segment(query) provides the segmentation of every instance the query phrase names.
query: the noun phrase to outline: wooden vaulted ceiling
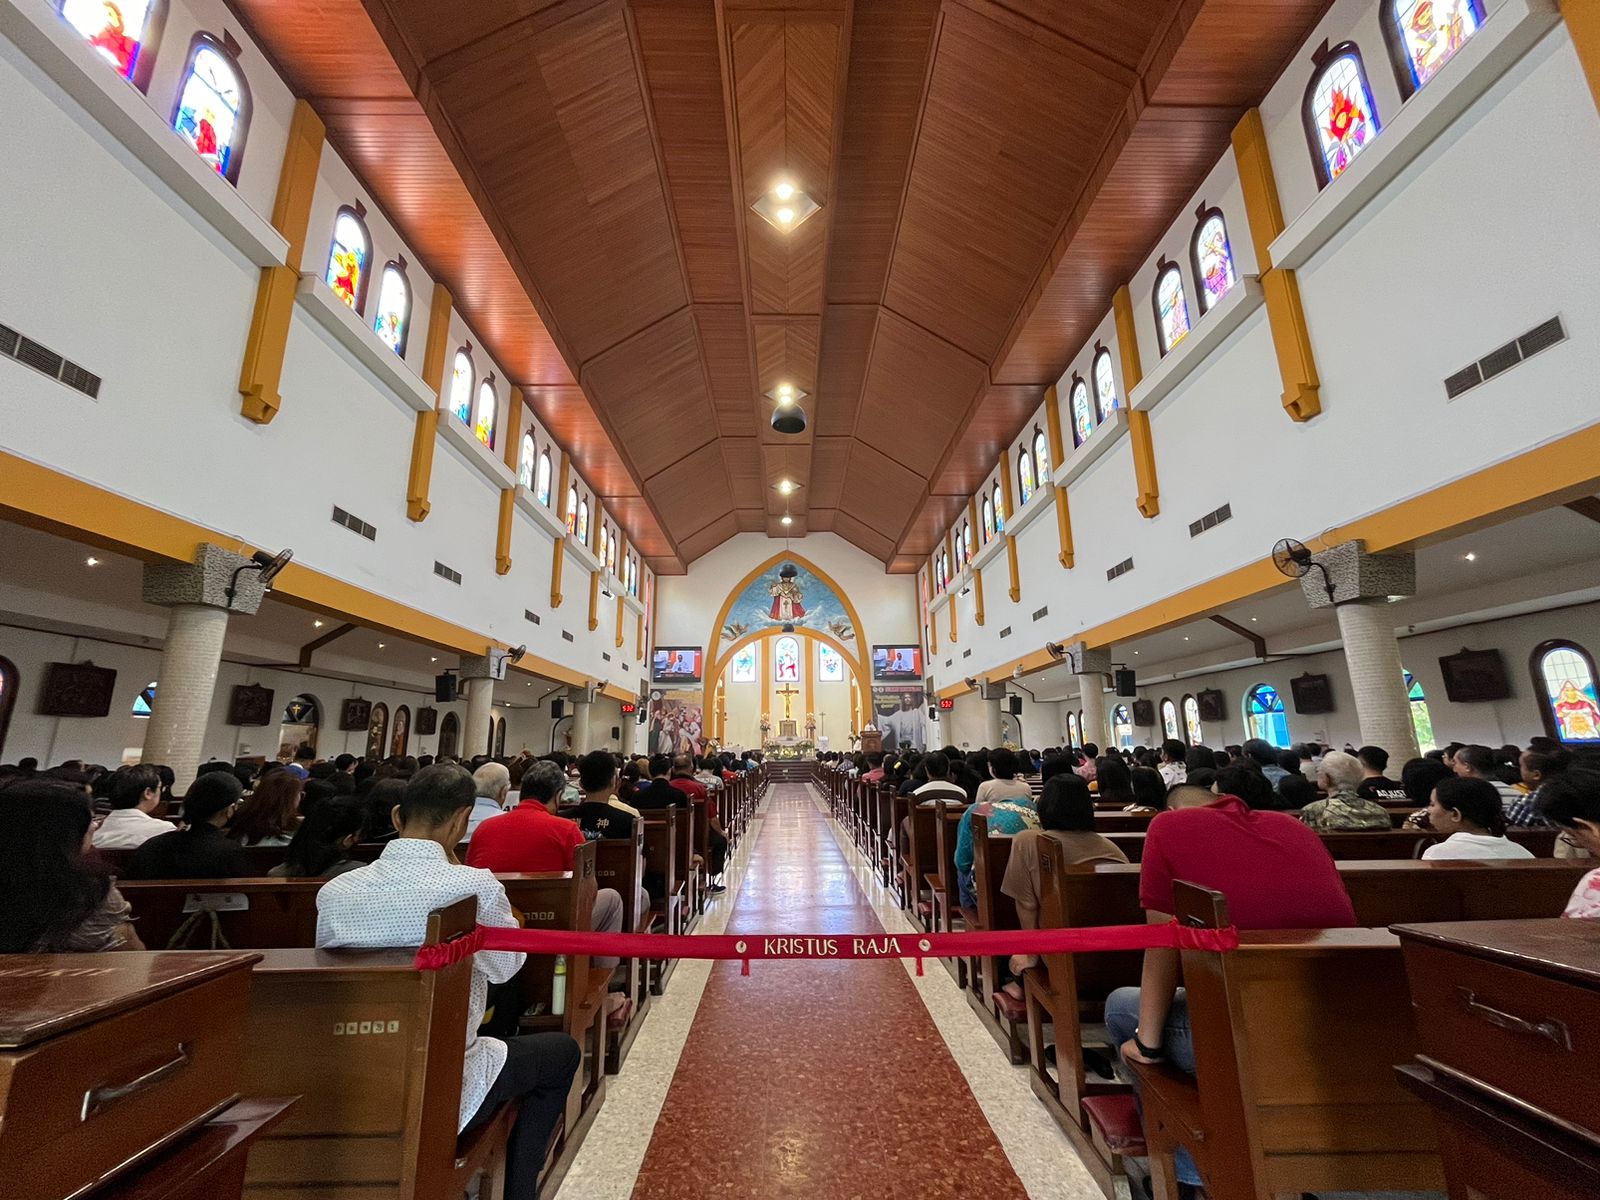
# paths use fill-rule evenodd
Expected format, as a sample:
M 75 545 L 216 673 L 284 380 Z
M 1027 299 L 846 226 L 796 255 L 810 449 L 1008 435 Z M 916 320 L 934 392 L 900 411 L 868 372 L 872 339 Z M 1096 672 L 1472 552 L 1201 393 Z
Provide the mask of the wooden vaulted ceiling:
M 1017 433 L 1132 272 L 1221 153 L 1240 114 L 1259 99 L 1331 0 L 480 0 L 442 7 L 434 0 L 231 0 L 403 231 L 654 568 L 672 574 L 739 531 L 835 531 L 898 571 L 915 570 Z M 823 206 L 793 233 L 779 234 L 749 207 L 785 176 Z M 769 391 L 781 380 L 806 392 L 807 431 L 788 438 L 772 431 Z M 788 500 L 774 489 L 781 477 L 800 485 Z

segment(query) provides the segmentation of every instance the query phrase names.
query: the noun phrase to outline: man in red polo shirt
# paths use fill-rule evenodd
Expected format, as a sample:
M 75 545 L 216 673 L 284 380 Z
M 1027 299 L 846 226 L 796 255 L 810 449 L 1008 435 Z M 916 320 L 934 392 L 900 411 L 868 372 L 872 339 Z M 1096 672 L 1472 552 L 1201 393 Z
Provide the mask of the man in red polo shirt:
M 554 814 L 567 782 L 559 765 L 542 759 L 530 765 L 521 782 L 521 801 L 510 811 L 482 822 L 469 844 L 467 865 L 500 873 L 562 872 L 572 870 L 574 850 L 585 843 L 585 835 L 576 823 Z M 600 888 L 596 893 L 591 926 L 595 932 L 621 932 L 624 912 L 622 898 L 614 888 Z M 593 964 L 603 969 L 615 968 L 619 959 L 595 957 Z
M 1151 923 L 1167 923 L 1175 909 L 1173 883 L 1181 880 L 1224 893 L 1233 924 L 1240 930 L 1341 928 L 1356 925 L 1354 910 L 1333 860 L 1317 834 L 1291 814 L 1263 810 L 1274 803 L 1273 787 L 1254 767 L 1230 767 L 1219 772 L 1214 785 L 1218 800 L 1203 807 L 1160 812 L 1149 824 L 1141 865 L 1140 902 Z M 1196 1070 L 1185 995 L 1179 985 L 1179 954 L 1173 949 L 1146 950 L 1140 987 L 1117 989 L 1105 1003 L 1105 1022 L 1110 1039 L 1125 1059 L 1146 1063 L 1166 1062 L 1192 1076 Z M 1190 1154 L 1180 1148 L 1176 1163 L 1179 1182 L 1190 1187 L 1204 1186 Z
M 710 855 L 707 874 L 713 879 L 721 875 L 724 869 L 728 840 L 719 822 L 715 799 L 704 785 L 694 778 L 695 765 L 693 758 L 686 754 L 673 758 L 670 783 L 693 801 L 704 799 L 709 829 L 708 840 Z M 725 891 L 725 886 L 712 882 L 707 889 L 712 894 L 719 894 Z

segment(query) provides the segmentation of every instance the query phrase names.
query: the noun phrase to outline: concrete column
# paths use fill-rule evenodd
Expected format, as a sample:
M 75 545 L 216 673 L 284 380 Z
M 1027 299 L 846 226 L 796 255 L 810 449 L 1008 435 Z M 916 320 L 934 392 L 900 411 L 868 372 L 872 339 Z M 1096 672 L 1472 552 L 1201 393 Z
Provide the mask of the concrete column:
M 1003 714 L 1004 698 L 982 701 L 984 716 L 984 746 L 991 749 L 1001 746 L 1003 741 Z
M 573 699 L 572 745 L 574 754 L 581 756 L 597 748 L 592 742 L 590 725 L 591 703 L 580 697 Z
M 637 734 L 638 727 L 637 718 L 638 713 L 623 713 L 620 718 L 621 724 L 620 752 L 624 757 L 631 758 L 636 754 Z
M 1069 668 L 1078 679 L 1082 712 L 1081 738 L 1104 750 L 1110 742 L 1104 691 L 1106 674 L 1112 669 L 1110 647 L 1089 648 L 1085 642 L 1077 642 L 1066 648 L 1066 657 Z
M 1416 589 L 1414 554 L 1407 552 L 1372 554 L 1361 543 L 1352 540 L 1313 555 L 1301 581 L 1303 595 L 1311 609 L 1336 608 L 1363 742 L 1385 748 L 1396 763 L 1415 757 L 1418 751 L 1393 621 L 1387 614 L 1388 599 L 1413 595 Z
M 169 766 L 177 777 L 175 786 L 182 791 L 192 781 L 201 759 L 204 737 L 212 705 L 228 621 L 227 610 L 204 605 L 178 605 L 171 608 L 159 672 L 155 701 L 147 726 L 143 760 Z
M 201 758 L 230 613 L 255 614 L 265 594 L 259 570 L 250 559 L 212 544 L 198 546 L 194 563 L 159 563 L 145 566 L 141 594 L 145 602 L 170 609 L 154 707 L 146 729 L 144 761 L 170 766 L 176 776 L 175 789 L 181 794 L 193 780 Z
M 1363 743 L 1383 747 L 1397 764 L 1418 756 L 1418 750 L 1396 633 L 1385 602 L 1366 601 L 1343 604 L 1336 609 Z
M 467 692 L 467 705 L 462 733 L 461 756 L 467 760 L 486 753 L 489 743 L 491 722 L 493 718 L 494 686 L 495 681 L 491 678 L 473 678 L 465 681 Z

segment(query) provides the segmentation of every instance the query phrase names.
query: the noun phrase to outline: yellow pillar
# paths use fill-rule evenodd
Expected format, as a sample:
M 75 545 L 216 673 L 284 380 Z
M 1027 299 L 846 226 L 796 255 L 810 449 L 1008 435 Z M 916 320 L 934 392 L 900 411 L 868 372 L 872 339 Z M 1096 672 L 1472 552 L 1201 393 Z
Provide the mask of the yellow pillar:
M 598 627 L 598 611 L 600 584 L 600 571 L 591 572 L 588 624 L 588 630 L 595 631 Z
M 975 621 L 978 626 L 983 626 L 985 622 L 984 595 L 983 586 L 983 576 L 981 568 L 974 570 L 973 582 L 975 599 Z
M 1596 104 L 1600 107 L 1600 8 L 1591 0 L 1560 0 L 1560 8 Z
M 999 475 L 1002 492 L 1002 501 L 1005 509 L 1008 528 L 1005 534 L 1010 583 L 1009 596 L 1013 603 L 1020 602 L 1020 586 L 1018 562 L 1015 540 L 1010 531 L 1010 526 L 1014 521 L 1015 513 L 1013 505 L 1009 454 L 1002 454 L 999 465 Z
M 1149 413 L 1128 408 L 1131 447 L 1136 479 L 1136 506 L 1144 517 L 1152 518 L 1160 512 L 1160 499 Z M 1112 297 L 1124 394 L 1128 396 L 1142 379 L 1142 365 L 1139 351 L 1131 297 L 1128 287 L 1124 284 Z
M 550 604 L 552 609 L 559 608 L 563 600 L 561 588 L 565 554 L 566 536 L 556 538 L 553 546 L 550 594 Z M 559 474 L 558 490 L 556 494 L 558 511 L 562 513 L 562 521 L 565 521 L 566 498 L 569 476 L 569 462 L 563 454 Z
M 287 265 L 262 269 L 238 384 L 242 400 L 241 412 L 247 419 L 263 425 L 273 420 L 282 402 L 279 388 L 317 174 L 326 131 L 322 121 L 305 100 L 296 100 L 271 219 L 274 228 L 288 241 Z
M 925 612 L 930 657 L 938 652 L 937 632 L 937 621 L 930 612 Z M 936 595 L 934 584 L 936 577 L 934 569 L 931 565 L 928 569 L 928 585 L 927 594 L 931 601 Z
M 509 395 L 505 433 L 502 444 L 502 458 L 515 479 L 518 473 L 518 455 L 525 416 L 521 388 L 511 387 Z M 512 566 L 511 545 L 516 483 L 510 487 L 502 489 L 500 494 L 496 544 L 496 572 L 500 575 L 508 574 Z
M 620 649 L 624 646 L 624 623 L 625 606 L 624 601 L 625 587 L 619 586 L 617 592 L 615 640 L 615 648 Z M 618 561 L 625 571 L 628 552 L 628 544 L 625 536 L 619 533 Z
M 1064 441 L 1057 390 L 1053 385 L 1045 391 L 1044 401 L 1047 423 L 1047 433 L 1052 465 L 1052 482 L 1057 478 L 1065 457 Z M 1058 560 L 1063 568 L 1069 569 L 1075 564 L 1074 547 L 1067 491 L 1063 486 L 1051 484 L 1057 517 L 1059 550 Z
M 1295 271 L 1273 268 L 1269 245 L 1285 228 L 1268 147 L 1259 109 L 1250 109 L 1234 129 L 1231 142 L 1240 176 L 1249 229 L 1261 273 L 1260 281 L 1283 386 L 1281 404 L 1293 420 L 1303 423 L 1320 413 L 1320 384 Z M 1592 11 L 1581 18 L 1580 23 L 1594 22 Z M 1569 5 L 1576 10 L 1586 5 Z
M 644 658 L 644 615 L 642 611 L 636 617 L 636 661 L 642 662 Z
M 446 361 L 449 339 L 449 321 L 453 301 L 448 289 L 436 282 L 431 301 L 428 333 L 425 345 L 422 380 L 436 395 L 435 409 L 417 413 L 407 487 L 407 511 L 409 519 L 416 522 L 424 520 L 431 509 L 430 492 L 432 467 L 439 420 L 439 406 L 442 402 Z

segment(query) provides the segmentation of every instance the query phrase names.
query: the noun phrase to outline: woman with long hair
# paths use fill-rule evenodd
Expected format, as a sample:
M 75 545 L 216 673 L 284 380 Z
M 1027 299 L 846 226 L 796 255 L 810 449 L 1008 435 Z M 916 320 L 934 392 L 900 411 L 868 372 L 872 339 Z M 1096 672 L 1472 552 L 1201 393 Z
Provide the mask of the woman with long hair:
M 1097 800 L 1102 805 L 1115 803 L 1124 810 L 1137 807 L 1138 803 L 1133 788 L 1131 771 L 1121 757 L 1114 755 L 1105 755 L 1096 760 L 1096 777 L 1098 784 Z
M 305 781 L 289 770 L 274 770 L 258 780 L 254 789 L 242 802 L 228 826 L 228 835 L 244 846 L 288 846 L 300 823 L 298 808 Z
M 79 788 L 46 779 L 28 779 L 0 790 L 0 821 L 8 832 L 0 841 L 0 953 L 47 953 L 145 949 L 130 923 L 131 909 L 116 888 L 109 874 L 88 856 L 93 819 L 88 800 Z
M 351 856 L 366 821 L 365 807 L 353 798 L 324 801 L 303 820 L 290 842 L 283 863 L 270 869 L 268 874 L 273 876 L 329 878 L 365 864 Z

